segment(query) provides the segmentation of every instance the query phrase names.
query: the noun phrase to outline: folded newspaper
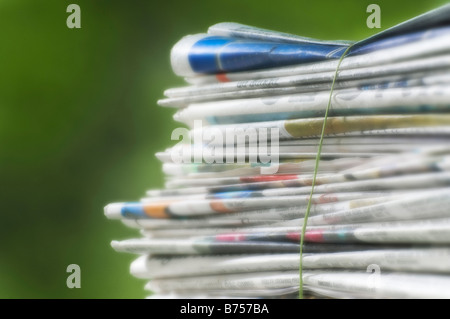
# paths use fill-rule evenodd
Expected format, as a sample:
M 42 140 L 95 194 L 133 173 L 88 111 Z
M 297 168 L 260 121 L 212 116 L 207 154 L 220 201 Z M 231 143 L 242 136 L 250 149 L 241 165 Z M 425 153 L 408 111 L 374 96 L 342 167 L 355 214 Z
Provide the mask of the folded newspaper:
M 139 255 L 131 266 L 131 275 L 148 281 L 149 298 L 296 298 L 302 289 L 306 296 L 329 298 L 450 298 L 450 5 L 445 5 L 358 42 L 318 40 L 229 22 L 212 25 L 206 33 L 186 36 L 176 43 L 171 52 L 172 68 L 177 75 L 186 78 L 187 86 L 166 90 L 158 105 L 175 108 L 174 119 L 183 125 L 171 135 L 176 144 L 157 154 L 167 179 L 164 189 L 151 189 L 137 202 L 111 203 L 105 207 L 105 216 L 140 230 L 140 238 L 111 242 L 115 250 Z

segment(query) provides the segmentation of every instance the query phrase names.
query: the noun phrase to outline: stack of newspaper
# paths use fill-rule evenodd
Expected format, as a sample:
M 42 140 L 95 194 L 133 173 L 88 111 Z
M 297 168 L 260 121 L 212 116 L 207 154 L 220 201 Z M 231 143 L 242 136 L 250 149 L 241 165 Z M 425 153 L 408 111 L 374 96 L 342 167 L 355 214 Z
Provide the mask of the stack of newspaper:
M 146 286 L 154 298 L 238 297 L 249 298 L 296 298 L 301 285 L 307 295 L 337 298 L 450 298 L 450 4 L 414 18 L 359 42 L 317 40 L 231 23 L 220 23 L 210 27 L 208 33 L 186 36 L 175 45 L 171 54 L 172 67 L 177 75 L 185 77 L 188 86 L 167 90 L 159 105 L 176 108 L 174 119 L 188 126 L 174 130 L 172 138 L 177 144 L 156 155 L 162 162 L 167 181 L 164 189 L 148 191 L 146 197 L 137 202 L 113 203 L 104 207 L 107 217 L 120 219 L 127 225 L 141 230 L 142 238 L 111 242 L 116 251 L 141 254 L 131 265 L 131 275 L 149 280 Z M 302 257 L 300 251 L 300 237 L 304 240 Z M 309 218 L 304 218 L 310 202 Z

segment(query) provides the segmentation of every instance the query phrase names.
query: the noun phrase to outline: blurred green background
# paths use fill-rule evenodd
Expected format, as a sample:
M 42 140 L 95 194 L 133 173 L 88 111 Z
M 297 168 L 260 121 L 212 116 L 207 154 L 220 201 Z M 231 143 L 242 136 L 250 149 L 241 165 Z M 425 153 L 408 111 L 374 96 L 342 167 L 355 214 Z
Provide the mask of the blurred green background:
M 2 35 L 0 49 L 0 199 L 2 214 L 0 225 L 0 298 L 141 298 L 147 295 L 143 288 L 145 282 L 129 276 L 129 264 L 136 256 L 113 252 L 110 240 L 130 238 L 138 235 L 137 231 L 125 227 L 120 222 L 107 220 L 103 214 L 103 207 L 110 202 L 140 199 L 147 189 L 162 187 L 164 179 L 154 153 L 171 145 L 170 134 L 177 125 L 171 118 L 173 111 L 155 105 L 165 89 L 184 83 L 171 72 L 169 53 L 172 45 L 184 35 L 206 31 L 208 26 L 218 22 L 231 21 L 317 38 L 359 40 L 378 31 L 366 28 L 367 4 L 376 3 L 381 6 L 381 22 L 384 29 L 448 1 L 367 1 L 363 0 L 289 1 L 204 1 L 46 0 L 0 0 L 0 27 Z M 81 267 L 81 289 L 66 288 L 66 267 L 73 262 Z M 71 2 L 81 6 L 81 29 L 68 29 L 66 8 Z

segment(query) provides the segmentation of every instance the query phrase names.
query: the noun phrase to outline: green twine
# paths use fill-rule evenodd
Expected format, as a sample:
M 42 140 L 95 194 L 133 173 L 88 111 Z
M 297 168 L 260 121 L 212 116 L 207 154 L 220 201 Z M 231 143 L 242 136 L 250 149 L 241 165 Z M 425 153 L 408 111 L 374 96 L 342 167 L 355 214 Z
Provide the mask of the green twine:
M 320 160 L 323 142 L 325 131 L 329 110 L 331 106 L 332 96 L 340 65 L 347 53 L 351 49 L 352 45 L 350 45 L 344 52 L 340 58 L 337 65 L 333 79 L 331 87 L 330 92 L 328 103 L 325 112 L 324 119 L 317 152 L 315 162 L 315 164 L 311 186 L 311 190 L 303 223 L 300 240 L 300 252 L 299 277 L 300 281 L 299 290 L 299 299 L 303 299 L 303 264 L 302 260 L 303 254 L 304 236 L 306 231 L 306 227 L 311 207 L 312 199 L 313 194 Z

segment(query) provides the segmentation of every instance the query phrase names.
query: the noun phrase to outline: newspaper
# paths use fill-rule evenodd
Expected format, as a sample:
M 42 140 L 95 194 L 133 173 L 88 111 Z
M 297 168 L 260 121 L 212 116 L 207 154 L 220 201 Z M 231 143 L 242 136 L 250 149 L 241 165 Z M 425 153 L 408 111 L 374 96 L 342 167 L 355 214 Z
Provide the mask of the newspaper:
M 321 40 L 229 22 L 214 24 L 204 33 L 183 37 L 171 50 L 171 62 L 174 73 L 186 79 L 186 86 L 167 89 L 158 104 L 174 108 L 174 119 L 184 126 L 173 131 L 171 145 L 156 154 L 165 176 L 162 188 L 146 190 L 130 201 L 107 204 L 104 215 L 136 230 L 136 237 L 110 243 L 114 250 L 138 255 L 129 270 L 133 276 L 151 281 L 145 287 L 153 293 L 148 298 L 297 298 L 304 290 L 306 298 L 450 298 L 450 3 L 356 42 L 337 40 Z
M 157 101 L 160 106 L 179 108 L 185 107 L 191 104 L 202 104 L 203 102 L 222 101 L 231 101 L 235 99 L 291 95 L 301 93 L 315 94 L 319 92 L 330 91 L 332 85 L 328 82 L 322 83 L 312 83 L 308 81 L 304 84 L 278 88 L 242 89 L 230 92 L 216 93 L 212 93 L 175 97 L 170 97 Z M 334 84 L 338 90 L 356 93 L 366 90 L 379 90 L 393 88 L 410 88 L 428 85 L 444 85 L 450 82 L 448 73 L 435 74 L 443 70 L 435 71 L 433 75 L 428 75 L 423 72 L 405 75 L 404 74 L 357 80 L 340 81 Z
M 298 252 L 302 224 L 300 220 L 295 226 L 280 225 L 276 226 L 247 228 L 239 229 L 207 228 L 190 231 L 186 229 L 180 229 L 177 236 L 177 230 L 167 230 L 164 238 L 147 238 L 131 239 L 112 242 L 113 248 L 118 251 L 142 254 L 161 254 L 165 255 L 186 254 L 249 253 L 270 253 Z M 361 243 L 372 244 L 427 244 L 446 245 L 450 244 L 450 223 L 448 217 L 439 219 L 377 222 L 356 224 L 313 226 L 308 226 L 305 233 L 305 241 L 309 243 L 344 244 L 357 244 Z
M 450 298 L 450 292 L 448 288 L 450 284 L 450 277 L 441 275 L 426 275 L 398 273 L 382 273 L 374 279 L 372 274 L 363 272 L 337 271 L 309 271 L 304 273 L 303 279 L 306 289 L 319 288 L 321 292 L 348 292 L 357 297 L 388 298 L 418 298 L 443 299 Z M 156 292 L 181 291 L 236 290 L 261 290 L 282 289 L 298 287 L 299 283 L 298 271 L 278 271 L 276 272 L 268 272 L 211 276 L 200 276 L 187 278 L 165 279 L 154 279 L 147 284 L 146 288 Z
M 323 117 L 329 97 L 329 92 L 309 93 L 247 99 L 212 102 L 199 104 L 192 104 L 174 115 L 175 120 L 194 127 L 195 120 L 210 124 L 227 124 L 285 120 L 292 118 L 308 118 Z M 390 88 L 379 90 L 335 90 L 332 99 L 333 106 L 329 115 L 334 117 L 354 115 L 423 113 L 425 105 L 427 110 L 431 110 L 437 113 L 446 112 L 450 109 L 448 102 L 450 94 L 448 89 L 449 85 L 447 84 L 417 87 Z
M 373 167 L 357 170 L 357 167 L 345 172 L 327 173 L 318 173 L 316 180 L 316 184 L 324 184 L 349 181 L 350 180 L 361 180 L 407 174 L 422 173 L 436 171 L 448 171 L 450 168 L 450 156 L 424 157 L 409 159 L 404 159 L 401 164 L 396 161 L 392 161 L 379 165 L 372 161 Z M 285 174 L 281 175 L 266 175 L 262 177 L 258 175 L 250 176 L 242 176 L 207 178 L 202 178 L 198 175 L 194 178 L 177 178 L 169 179 L 166 183 L 167 188 L 195 187 L 202 186 L 208 187 L 222 185 L 230 185 L 244 183 L 273 182 L 276 181 L 290 181 L 297 180 L 299 185 L 303 182 L 304 185 L 309 185 L 312 178 L 312 174 L 295 175 L 296 174 Z M 389 148 L 388 144 L 385 148 Z
M 450 175 L 446 170 L 441 172 L 428 172 L 408 175 L 392 176 L 381 178 L 332 183 L 319 185 L 315 186 L 314 192 L 318 194 L 327 193 L 337 193 L 367 191 L 425 188 L 446 187 L 449 183 Z M 230 192 L 230 195 L 236 195 L 236 192 L 243 191 L 247 193 L 240 193 L 244 195 L 249 195 L 248 191 L 261 191 L 257 193 L 252 193 L 252 197 L 261 196 L 274 196 L 305 195 L 311 192 L 311 186 L 301 186 L 305 184 L 296 180 L 283 180 L 285 181 L 272 182 L 244 183 L 229 185 L 202 187 L 203 186 L 174 189 L 168 189 L 160 194 L 182 195 L 206 193 L 215 193 Z
M 450 123 L 450 115 L 445 113 L 437 113 L 435 114 L 395 115 L 379 115 L 357 116 L 341 116 L 331 117 L 327 119 L 327 124 L 325 131 L 325 136 L 342 135 L 357 132 L 372 134 L 374 130 L 383 130 L 407 128 L 413 132 L 416 128 L 440 126 L 448 126 Z M 302 119 L 244 123 L 227 125 L 220 125 L 206 126 L 199 129 L 193 129 L 190 134 L 194 136 L 197 134 L 210 136 L 219 133 L 226 137 L 226 130 L 233 130 L 238 138 L 240 135 L 252 138 L 257 138 L 260 130 L 275 129 L 279 129 L 279 139 L 308 138 L 317 137 L 321 134 L 323 119 L 321 118 Z M 388 131 L 387 131 L 388 135 L 396 132 Z
M 280 32 L 272 30 L 264 29 L 232 22 L 223 22 L 210 26 L 208 29 L 208 33 L 214 35 L 235 37 L 249 39 L 285 43 L 307 43 L 318 44 L 341 45 L 348 45 L 353 42 L 347 41 L 325 40 L 316 39 Z
M 253 196 L 249 196 L 249 192 L 239 192 L 234 196 L 218 196 L 213 199 L 199 199 L 167 200 L 165 199 L 140 202 L 118 203 L 111 204 L 105 207 L 105 213 L 108 217 L 113 218 L 127 217 L 130 218 L 170 218 L 194 216 L 200 217 L 206 215 L 232 213 L 278 207 L 296 207 L 294 206 L 306 207 L 309 200 L 307 193 L 307 189 L 301 188 L 287 188 L 283 189 L 269 189 L 259 193 L 263 196 L 259 196 L 252 191 Z M 376 181 L 360 182 L 361 185 L 367 185 L 367 192 L 360 192 L 343 189 L 342 193 L 336 192 L 327 192 L 325 194 L 313 196 L 314 209 L 318 212 L 356 207 L 375 203 L 372 201 L 366 201 L 343 203 L 336 203 L 336 202 L 375 197 L 382 195 L 373 191 L 383 190 Z M 403 182 L 415 179 L 409 177 L 401 179 L 397 177 L 383 179 L 380 184 L 383 182 L 387 184 L 392 183 L 389 187 L 395 186 L 394 182 Z M 432 176 L 440 179 L 444 178 L 443 183 L 450 178 L 450 173 L 441 174 L 434 173 L 426 176 L 427 177 Z M 336 189 L 341 186 L 357 182 L 348 182 L 346 183 L 336 183 Z M 278 196 L 281 192 L 285 193 L 285 196 Z M 378 188 L 369 189 L 372 185 Z M 298 195 L 294 194 L 297 190 Z M 431 181 L 435 182 L 434 178 Z
M 207 217 L 178 219 L 172 218 L 153 218 L 136 214 L 134 215 L 128 213 L 109 216 L 112 218 L 121 218 L 124 224 L 134 228 L 149 229 L 167 229 L 186 228 L 231 227 L 266 224 L 296 219 L 304 217 L 306 205 L 300 206 L 279 207 L 267 209 L 255 210 L 225 214 L 217 214 Z M 311 209 L 311 215 L 327 212 L 334 212 L 336 208 L 347 209 L 365 206 L 386 201 L 387 199 L 400 198 L 401 192 L 365 192 L 358 194 L 347 193 L 341 194 L 327 194 L 321 198 L 317 198 Z M 339 203 L 335 201 L 344 195 L 348 198 L 351 196 L 360 197 L 360 199 L 347 200 Z M 419 190 L 416 194 L 420 194 L 427 190 Z M 413 192 L 408 192 L 408 194 L 413 194 Z
M 439 55 L 449 51 L 450 47 L 448 43 L 449 34 L 430 39 L 426 39 L 397 47 L 376 51 L 358 56 L 350 56 L 344 59 L 340 66 L 340 70 L 346 70 L 388 64 L 427 57 L 434 55 Z M 211 75 L 191 76 L 186 78 L 187 82 L 196 85 L 213 83 L 218 82 L 229 82 L 255 80 L 269 78 L 278 78 L 288 76 L 306 74 L 312 74 L 324 72 L 331 72 L 336 70 L 338 61 L 333 60 L 324 62 L 303 64 L 277 68 L 259 70 L 257 71 L 246 71 L 225 73 L 221 73 L 219 77 L 216 75 Z
M 321 72 L 310 74 L 293 75 L 271 78 L 256 80 L 238 81 L 206 85 L 182 87 L 174 89 L 165 90 L 164 94 L 169 98 L 189 98 L 207 96 L 211 94 L 216 95 L 218 100 L 229 98 L 237 98 L 230 95 L 226 95 L 226 93 L 232 93 L 239 94 L 238 97 L 244 97 L 271 95 L 276 95 L 277 88 L 305 87 L 303 91 L 316 91 L 329 90 L 334 74 L 331 70 L 328 72 Z M 450 66 L 448 57 L 445 53 L 440 55 L 419 59 L 410 60 L 399 63 L 394 63 L 346 70 L 344 69 L 340 71 L 336 88 L 355 87 L 362 87 L 372 85 L 377 88 L 377 84 L 384 83 L 383 87 L 388 87 L 390 82 L 402 80 L 404 86 L 408 83 L 408 79 L 411 79 L 413 85 L 415 79 L 420 80 L 415 83 L 426 84 L 432 84 L 436 81 L 447 79 L 446 73 L 439 70 L 445 69 Z M 170 105 L 169 100 L 158 101 L 163 106 Z M 253 91 L 259 92 L 259 94 L 251 93 Z M 260 91 L 265 89 L 273 89 L 266 91 Z M 243 91 L 248 93 L 238 93 Z M 264 92 L 270 93 L 272 94 L 264 94 Z M 310 86 L 312 83 L 316 86 Z
M 228 274 L 273 271 L 297 270 L 299 266 L 299 253 L 290 254 L 240 255 L 187 256 L 171 256 L 165 257 L 144 255 L 137 258 L 130 266 L 130 272 L 134 277 L 146 279 Z M 395 271 L 419 273 L 435 273 L 450 274 L 450 248 L 435 248 L 381 249 L 363 250 L 368 248 L 364 246 L 354 246 L 355 251 L 351 251 L 305 254 L 303 258 L 303 269 L 347 269 L 358 270 L 365 269 L 370 265 L 375 264 L 384 271 Z

